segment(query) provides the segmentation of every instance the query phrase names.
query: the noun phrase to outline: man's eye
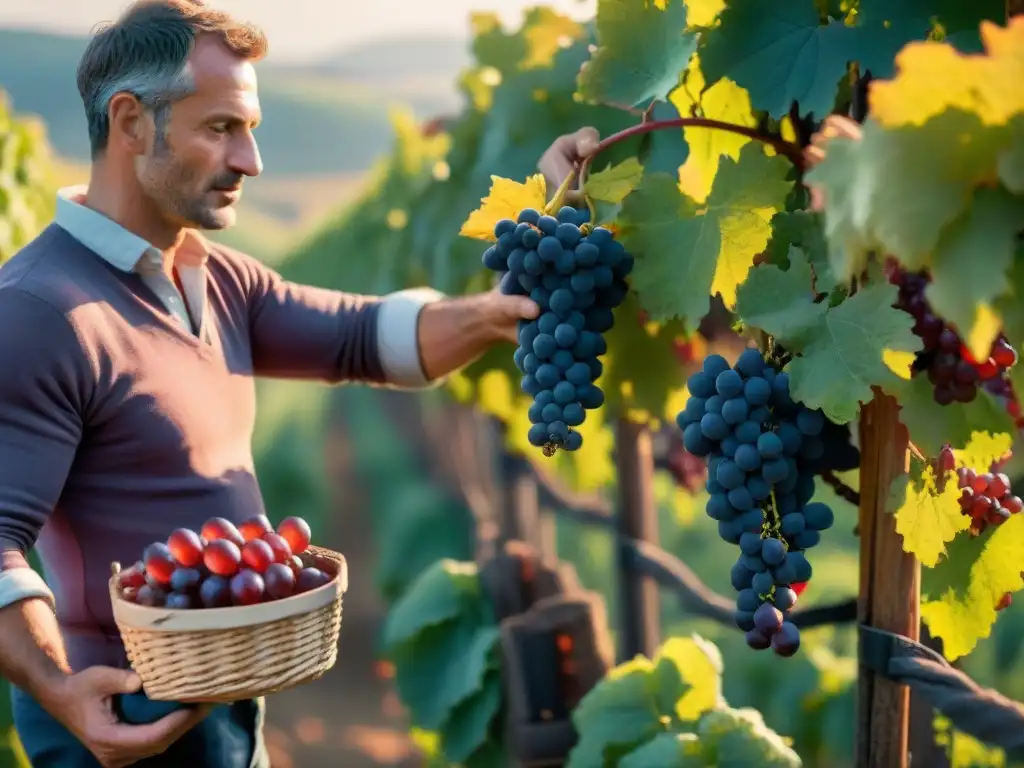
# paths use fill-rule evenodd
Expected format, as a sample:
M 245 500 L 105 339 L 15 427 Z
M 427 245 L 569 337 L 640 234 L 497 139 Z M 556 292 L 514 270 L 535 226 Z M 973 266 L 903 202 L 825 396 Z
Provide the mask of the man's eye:
M 215 124 L 211 126 L 211 130 L 216 133 L 222 134 L 228 132 L 228 126 L 225 124 Z

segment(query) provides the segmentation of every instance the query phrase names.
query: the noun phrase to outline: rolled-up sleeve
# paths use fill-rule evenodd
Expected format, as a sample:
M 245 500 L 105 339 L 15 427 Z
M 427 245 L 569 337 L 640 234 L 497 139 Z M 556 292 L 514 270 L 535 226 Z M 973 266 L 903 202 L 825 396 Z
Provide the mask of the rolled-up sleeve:
M 325 380 L 332 383 L 354 381 L 406 388 L 423 388 L 432 385 L 423 371 L 418 340 L 419 315 L 425 305 L 444 298 L 443 294 L 428 288 L 408 289 L 382 297 L 359 295 L 298 284 L 285 280 L 276 272 L 248 258 L 250 272 L 249 307 L 254 373 L 260 376 Z
M 0 290 L 0 487 L 0 608 L 30 597 L 41 597 L 52 601 L 52 595 L 41 577 L 29 567 L 24 556 L 32 549 L 39 533 L 58 502 L 81 439 L 83 427 L 82 408 L 86 395 L 88 366 L 79 340 L 64 315 L 43 301 L 18 289 Z

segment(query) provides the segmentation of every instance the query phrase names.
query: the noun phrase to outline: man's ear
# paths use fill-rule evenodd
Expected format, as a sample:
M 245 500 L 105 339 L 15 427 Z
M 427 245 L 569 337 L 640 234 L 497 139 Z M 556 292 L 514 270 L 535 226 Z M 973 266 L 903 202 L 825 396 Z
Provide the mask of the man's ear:
M 108 115 L 110 127 L 109 144 L 119 146 L 133 154 L 142 154 L 146 151 L 148 127 L 148 121 L 144 108 L 136 96 L 126 91 L 113 95 L 108 107 Z

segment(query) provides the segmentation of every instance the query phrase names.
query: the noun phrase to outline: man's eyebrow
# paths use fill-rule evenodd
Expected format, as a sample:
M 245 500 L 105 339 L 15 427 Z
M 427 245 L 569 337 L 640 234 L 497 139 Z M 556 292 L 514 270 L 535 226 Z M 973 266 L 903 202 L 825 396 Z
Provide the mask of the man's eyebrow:
M 248 124 L 253 127 L 258 126 L 262 121 L 262 114 L 258 113 L 254 115 L 248 120 L 237 113 L 215 113 L 207 118 L 207 122 L 213 123 L 222 122 L 232 124 Z

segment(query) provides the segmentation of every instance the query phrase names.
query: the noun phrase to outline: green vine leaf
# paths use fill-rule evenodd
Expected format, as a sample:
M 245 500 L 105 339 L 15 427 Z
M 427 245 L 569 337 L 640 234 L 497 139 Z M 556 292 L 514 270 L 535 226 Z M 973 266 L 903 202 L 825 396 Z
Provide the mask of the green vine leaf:
M 775 265 L 761 265 L 752 270 L 744 284 L 738 288 L 736 312 L 745 324 L 762 330 L 772 336 L 787 349 L 802 349 L 818 329 L 828 310 L 826 302 L 816 302 L 812 287 L 814 275 L 804 253 L 797 248 L 790 246 L 787 271 Z
M 708 712 L 701 720 L 697 732 L 709 765 L 728 766 L 757 766 L 765 768 L 800 768 L 803 764 L 800 758 L 783 740 L 780 736 L 765 725 L 762 715 L 756 710 L 749 708 L 734 709 L 724 708 Z
M 387 618 L 383 632 L 384 647 L 393 647 L 408 643 L 427 628 L 442 624 L 458 616 L 467 604 L 471 604 L 482 595 L 476 564 L 445 559 L 436 562 L 419 576 L 408 591 L 396 603 Z
M 821 215 L 812 211 L 780 211 L 771 219 L 772 235 L 765 252 L 767 262 L 783 268 L 788 264 L 791 247 L 795 246 L 803 253 L 813 272 L 815 291 L 819 293 L 830 293 L 838 284 L 829 260 L 828 245 L 823 233 L 823 221 Z
M 579 76 L 579 90 L 584 99 L 630 107 L 638 106 L 645 107 L 653 101 L 665 101 L 670 93 L 678 84 L 680 73 L 685 69 L 698 44 L 696 33 L 687 29 L 687 9 L 684 3 L 669 2 L 660 7 L 646 0 L 598 0 L 596 21 L 598 48 Z
M 584 190 L 587 195 L 597 200 L 617 204 L 622 202 L 641 182 L 645 170 L 637 158 L 628 158 L 622 162 L 605 170 L 591 174 L 587 179 Z
M 921 340 L 910 331 L 914 321 L 909 314 L 893 308 L 897 294 L 896 286 L 875 283 L 863 289 L 826 313 L 813 333 L 808 334 L 804 343 L 794 346 L 791 351 L 799 353 L 785 368 L 790 373 L 792 397 L 810 408 L 820 408 L 829 419 L 838 424 L 846 423 L 856 418 L 860 405 L 873 399 L 872 387 L 897 387 L 909 370 L 909 354 L 921 350 Z
M 491 669 L 486 673 L 482 687 L 479 691 L 464 699 L 453 709 L 448 719 L 440 730 L 445 757 L 450 761 L 457 764 L 465 763 L 469 757 L 483 746 L 488 739 L 490 726 L 498 714 L 502 701 L 502 687 L 501 674 L 498 669 Z
M 707 764 L 703 757 L 699 737 L 691 733 L 664 733 L 657 736 L 626 755 L 618 764 L 618 768 L 665 768 L 669 765 L 673 768 L 704 768 Z
M 913 441 L 928 456 L 937 456 L 943 445 L 948 444 L 956 450 L 967 445 L 975 431 L 1006 433 L 1014 431 L 1013 422 L 1005 407 L 986 391 L 980 390 L 972 402 L 965 404 L 955 403 L 948 406 L 942 406 L 935 402 L 933 395 L 934 387 L 923 373 L 909 379 L 890 384 L 886 389 L 897 399 L 901 406 L 900 421 L 906 426 Z
M 707 203 L 702 207 L 680 192 L 677 179 L 663 174 L 647 176 L 638 188 L 625 199 L 619 219 L 623 243 L 638 257 L 632 280 L 643 306 L 653 319 L 679 317 L 696 324 L 710 309 L 710 294 L 719 293 L 728 308 L 735 304 L 737 287 L 744 282 L 756 256 L 764 250 L 771 234 L 771 216 L 783 208 L 793 183 L 786 180 L 791 164 L 783 157 L 766 155 L 759 143 L 744 145 L 737 161 L 723 156 Z

